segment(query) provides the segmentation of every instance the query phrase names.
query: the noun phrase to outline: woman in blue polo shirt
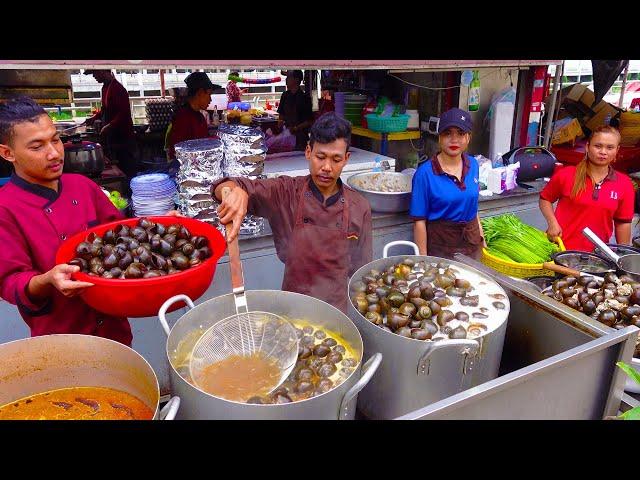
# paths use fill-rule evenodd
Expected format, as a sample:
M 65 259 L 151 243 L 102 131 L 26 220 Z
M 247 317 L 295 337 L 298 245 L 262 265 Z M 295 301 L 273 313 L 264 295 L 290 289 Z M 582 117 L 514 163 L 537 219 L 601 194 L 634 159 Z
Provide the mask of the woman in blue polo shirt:
M 482 229 L 478 215 L 479 188 L 478 183 L 479 167 L 475 158 L 465 153 L 470 141 L 472 123 L 469 112 L 454 107 L 441 115 L 438 129 L 440 152 L 419 166 L 413 178 L 412 197 L 410 209 L 410 215 L 414 222 L 414 237 L 421 254 L 449 258 L 458 252 L 479 260 L 484 242 Z

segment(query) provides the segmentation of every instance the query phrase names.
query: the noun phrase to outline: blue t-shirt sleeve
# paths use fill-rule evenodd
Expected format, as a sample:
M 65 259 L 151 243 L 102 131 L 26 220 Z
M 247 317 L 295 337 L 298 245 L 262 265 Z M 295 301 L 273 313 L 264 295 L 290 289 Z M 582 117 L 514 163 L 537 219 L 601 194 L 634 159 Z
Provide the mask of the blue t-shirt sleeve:
M 427 219 L 429 210 L 428 185 L 426 172 L 424 167 L 417 170 L 413 177 L 412 184 L 412 192 L 409 215 L 415 219 Z

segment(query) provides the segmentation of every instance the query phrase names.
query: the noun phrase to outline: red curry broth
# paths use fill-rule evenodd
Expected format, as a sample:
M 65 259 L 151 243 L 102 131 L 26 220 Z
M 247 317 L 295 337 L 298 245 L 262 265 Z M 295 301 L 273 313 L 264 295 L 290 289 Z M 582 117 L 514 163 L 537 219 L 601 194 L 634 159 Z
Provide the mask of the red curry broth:
M 0 420 L 80 420 L 84 419 L 93 420 L 148 420 L 153 418 L 154 412 L 144 402 L 132 395 L 122 391 L 103 387 L 74 387 L 69 388 L 53 390 L 29 396 L 0 407 Z

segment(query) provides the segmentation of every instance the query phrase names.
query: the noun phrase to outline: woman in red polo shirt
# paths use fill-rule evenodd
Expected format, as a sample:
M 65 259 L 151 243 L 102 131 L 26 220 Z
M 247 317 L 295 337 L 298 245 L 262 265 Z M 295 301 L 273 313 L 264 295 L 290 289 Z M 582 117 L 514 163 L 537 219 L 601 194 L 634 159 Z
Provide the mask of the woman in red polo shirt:
M 557 171 L 540 195 L 540 208 L 548 224 L 547 234 L 551 239 L 561 235 L 567 249 L 592 252 L 594 248 L 590 241 L 581 232 L 587 226 L 605 242 L 609 242 L 615 225 L 615 236 L 617 244 L 631 244 L 631 224 L 634 213 L 634 190 L 631 180 L 624 174 L 613 169 L 612 164 L 615 160 L 619 149 L 620 137 L 618 130 L 610 126 L 602 126 L 593 131 L 587 143 L 585 158 L 576 166 L 566 166 Z M 552 204 L 558 201 L 555 213 Z

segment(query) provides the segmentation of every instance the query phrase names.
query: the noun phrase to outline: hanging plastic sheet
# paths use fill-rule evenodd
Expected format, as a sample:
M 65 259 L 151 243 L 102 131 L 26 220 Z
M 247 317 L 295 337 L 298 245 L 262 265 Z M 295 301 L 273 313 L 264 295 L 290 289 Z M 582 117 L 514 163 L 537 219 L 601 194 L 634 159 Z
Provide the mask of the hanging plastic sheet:
M 593 75 L 595 100 L 594 105 L 598 104 L 603 98 L 628 64 L 629 60 L 592 60 L 592 69 Z

